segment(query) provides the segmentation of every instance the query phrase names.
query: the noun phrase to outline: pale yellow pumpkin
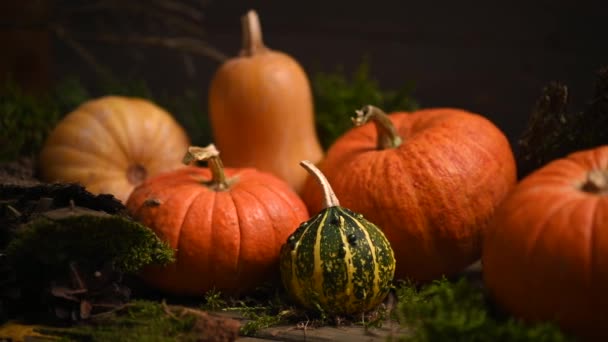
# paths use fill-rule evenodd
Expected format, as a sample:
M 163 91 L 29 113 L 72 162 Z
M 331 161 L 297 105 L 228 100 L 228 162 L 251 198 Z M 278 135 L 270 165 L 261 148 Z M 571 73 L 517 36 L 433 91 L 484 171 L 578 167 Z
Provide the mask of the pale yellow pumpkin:
M 186 152 L 189 145 L 189 139 L 186 132 L 169 113 L 155 104 L 145 99 L 116 96 L 107 96 L 86 102 L 64 117 L 49 135 L 40 154 L 39 167 L 41 179 L 48 182 L 76 182 L 82 184 L 89 191 L 96 194 L 104 193 L 113 195 L 125 203 L 133 189 L 148 177 L 184 166 L 181 162 L 181 158 Z

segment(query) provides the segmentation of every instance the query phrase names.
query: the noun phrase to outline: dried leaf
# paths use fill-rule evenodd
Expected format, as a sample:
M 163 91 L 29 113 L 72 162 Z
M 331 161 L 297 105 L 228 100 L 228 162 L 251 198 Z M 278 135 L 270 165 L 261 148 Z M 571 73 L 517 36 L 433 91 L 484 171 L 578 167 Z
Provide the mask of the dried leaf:
M 90 302 L 86 300 L 82 300 L 80 303 L 80 319 L 87 319 L 91 317 L 91 312 L 93 308 L 93 306 Z
M 20 342 L 24 342 L 34 337 L 50 341 L 57 340 L 60 338 L 54 336 L 46 335 L 36 331 L 42 326 L 36 325 L 31 325 L 19 323 L 15 321 L 10 321 L 0 325 L 0 340 L 3 341 Z

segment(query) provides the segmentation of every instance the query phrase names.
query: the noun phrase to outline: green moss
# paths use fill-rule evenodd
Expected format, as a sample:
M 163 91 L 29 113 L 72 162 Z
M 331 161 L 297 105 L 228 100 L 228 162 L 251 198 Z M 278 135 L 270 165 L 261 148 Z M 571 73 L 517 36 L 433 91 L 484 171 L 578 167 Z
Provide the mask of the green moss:
M 47 135 L 61 117 L 78 104 L 88 98 L 89 94 L 75 78 L 67 78 L 48 94 L 34 95 L 24 93 L 16 84 L 9 80 L 4 85 L 0 86 L 0 162 L 12 160 L 19 156 L 37 154 Z
M 464 278 L 453 282 L 444 279 L 418 289 L 408 284 L 403 284 L 396 289 L 398 303 L 395 314 L 400 323 L 408 327 L 412 327 L 413 335 L 401 338 L 405 341 L 472 341 L 573 341 L 571 337 L 565 335 L 555 325 L 548 323 L 533 325 L 528 325 L 510 317 L 502 317 L 493 310 L 481 289 L 471 284 Z
M 23 155 L 31 155 L 37 151 L 42 144 L 46 136 L 58 119 L 59 114 L 55 108 L 32 96 L 22 93 L 14 84 L 7 82 L 0 93 L 0 161 L 9 161 Z
M 110 261 L 118 272 L 132 273 L 149 264 L 165 264 L 173 261 L 174 251 L 163 242 L 148 228 L 136 222 L 117 215 L 99 213 L 95 215 L 75 215 L 54 219 L 41 217 L 29 223 L 27 227 L 20 230 L 8 245 L 5 252 L 18 271 L 27 274 L 27 278 L 38 278 L 62 272 L 70 261 L 76 261 L 91 265 L 102 265 Z
M 316 126 L 322 146 L 327 149 L 338 137 L 348 130 L 353 127 L 350 117 L 354 116 L 354 111 L 368 104 L 376 105 L 388 112 L 399 110 L 408 111 L 415 110 L 419 106 L 411 96 L 412 88 L 411 84 L 405 84 L 400 90 L 390 90 L 382 89 L 377 81 L 372 78 L 368 61 L 363 61 L 349 78 L 342 69 L 329 73 L 317 73 L 311 78 L 315 104 L 316 118 Z
M 256 333 L 262 329 L 268 328 L 279 324 L 283 322 L 281 314 L 274 315 L 262 314 L 255 316 L 249 321 L 244 324 L 240 329 L 240 334 L 243 336 L 255 336 Z
M 162 303 L 142 300 L 138 300 L 130 303 L 122 310 L 100 317 L 95 318 L 94 324 L 84 324 L 62 329 L 56 328 L 39 329 L 38 331 L 48 335 L 59 336 L 64 341 L 134 341 L 149 342 L 197 341 L 198 334 L 194 329 L 196 319 L 195 315 L 182 315 L 178 317 L 169 313 L 168 308 Z
M 208 291 L 208 292 L 204 294 L 204 303 L 201 307 L 202 310 L 217 311 L 223 308 L 227 307 L 227 303 L 223 296 L 221 292 L 213 289 Z

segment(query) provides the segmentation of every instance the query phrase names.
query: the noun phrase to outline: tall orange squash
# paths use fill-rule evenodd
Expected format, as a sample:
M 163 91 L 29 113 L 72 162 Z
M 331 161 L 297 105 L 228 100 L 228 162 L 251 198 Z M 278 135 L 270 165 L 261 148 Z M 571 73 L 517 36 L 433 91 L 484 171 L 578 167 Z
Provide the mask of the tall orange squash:
M 299 167 L 299 161 L 305 159 L 317 164 L 324 155 L 315 130 L 312 94 L 309 81 L 303 69 L 295 59 L 285 53 L 270 49 L 264 45 L 259 21 L 255 11 L 250 11 L 242 17 L 243 43 L 239 56 L 229 59 L 218 69 L 211 82 L 209 93 L 209 113 L 214 141 L 222 155 L 225 165 L 229 167 L 254 167 L 262 171 L 270 172 L 288 182 L 294 190 L 299 191 L 307 176 L 306 171 Z

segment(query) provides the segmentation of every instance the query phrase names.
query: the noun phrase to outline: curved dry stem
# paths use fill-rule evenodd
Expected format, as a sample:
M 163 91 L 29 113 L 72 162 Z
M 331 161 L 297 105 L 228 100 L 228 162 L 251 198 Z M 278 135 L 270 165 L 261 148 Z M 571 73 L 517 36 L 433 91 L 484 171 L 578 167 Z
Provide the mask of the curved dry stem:
M 224 190 L 228 188 L 228 182 L 225 175 L 223 164 L 219 156 L 219 152 L 214 144 L 210 144 L 205 147 L 190 146 L 187 151 L 182 161 L 184 164 L 189 165 L 196 161 L 207 161 L 212 175 L 212 178 L 209 185 L 210 186 L 217 190 Z
M 240 53 L 241 56 L 251 56 L 266 51 L 267 49 L 263 42 L 261 26 L 257 12 L 254 10 L 249 10 L 246 14 L 241 17 L 242 35 L 242 47 Z
M 321 171 L 311 162 L 307 160 L 302 160 L 299 164 L 309 172 L 317 181 L 320 186 L 321 186 L 324 197 L 324 204 L 325 208 L 333 207 L 340 205 L 339 201 L 329 183 L 327 179 Z
M 597 194 L 602 194 L 608 193 L 608 171 L 600 170 L 593 170 L 588 172 L 586 181 L 582 184 L 581 189 L 586 192 Z
M 373 121 L 377 129 L 377 149 L 384 149 L 395 148 L 401 145 L 403 141 L 387 114 L 382 110 L 372 105 L 368 105 L 359 110 L 355 111 L 357 116 L 350 118 L 356 126 L 360 126 L 370 121 Z

